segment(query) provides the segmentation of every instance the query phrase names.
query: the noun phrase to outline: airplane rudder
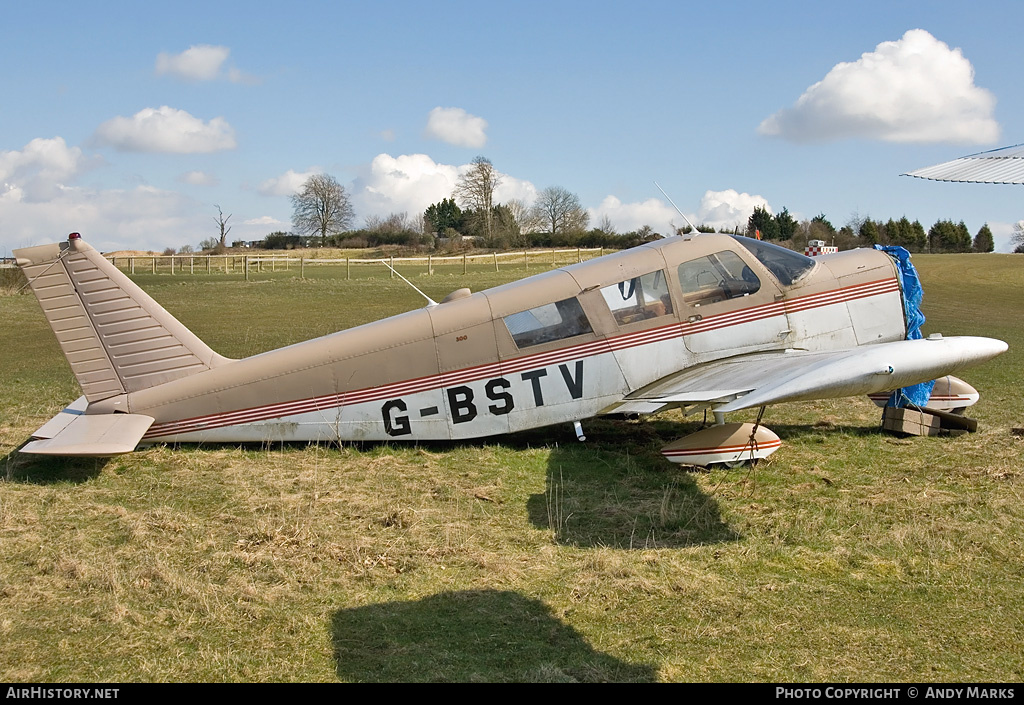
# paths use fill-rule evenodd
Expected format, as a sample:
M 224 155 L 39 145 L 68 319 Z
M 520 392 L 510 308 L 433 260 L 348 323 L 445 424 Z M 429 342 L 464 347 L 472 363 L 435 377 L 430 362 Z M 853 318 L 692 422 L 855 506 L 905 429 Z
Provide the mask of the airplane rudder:
M 101 254 L 73 233 L 65 243 L 16 250 L 15 255 L 89 402 L 118 394 L 139 390 L 209 369 L 225 361 Z

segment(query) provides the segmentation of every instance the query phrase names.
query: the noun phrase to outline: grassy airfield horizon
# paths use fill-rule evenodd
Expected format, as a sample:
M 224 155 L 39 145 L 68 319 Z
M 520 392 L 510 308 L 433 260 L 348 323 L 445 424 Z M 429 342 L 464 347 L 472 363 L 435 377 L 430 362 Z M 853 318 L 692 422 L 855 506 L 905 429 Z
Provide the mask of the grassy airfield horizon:
M 783 449 L 753 469 L 692 472 L 663 461 L 660 446 L 698 428 L 700 420 L 670 414 L 637 421 L 584 421 L 588 442 L 578 443 L 569 424 L 483 441 L 409 444 L 158 446 L 109 460 L 31 458 L 15 452 L 30 433 L 81 393 L 32 295 L 0 295 L 0 334 L 4 356 L 0 422 L 0 639 L 0 680 L 12 681 L 1020 681 L 1024 675 L 1022 467 L 1024 411 L 1019 303 L 1024 284 L 1024 259 L 1013 255 L 914 255 L 924 286 L 925 333 L 987 335 L 1010 343 L 1007 354 L 961 375 L 981 392 L 978 433 L 954 438 L 898 438 L 878 432 L 880 410 L 860 397 L 769 407 L 763 422 L 783 438 Z M 301 282 L 293 270 L 254 277 L 139 275 L 134 280 L 216 350 L 231 357 L 250 355 L 418 307 L 423 300 L 405 284 L 385 276 L 346 280 L 325 270 Z M 482 267 L 410 278 L 436 301 L 458 287 L 486 288 L 528 273 Z

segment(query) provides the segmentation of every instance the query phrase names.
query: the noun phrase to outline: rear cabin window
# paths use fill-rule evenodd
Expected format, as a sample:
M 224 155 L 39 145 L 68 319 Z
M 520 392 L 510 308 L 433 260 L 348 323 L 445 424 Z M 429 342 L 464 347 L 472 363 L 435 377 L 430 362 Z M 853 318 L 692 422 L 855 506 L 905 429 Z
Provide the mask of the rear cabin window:
M 682 263 L 677 270 L 685 301 L 697 306 L 710 304 L 755 293 L 760 289 L 761 283 L 755 273 L 733 251 L 723 251 Z
M 665 272 L 660 270 L 642 276 L 630 279 L 602 288 L 601 293 L 618 324 L 623 325 L 662 316 L 673 312 Z
M 785 286 L 791 285 L 814 267 L 815 262 L 812 258 L 777 245 L 742 236 L 733 236 L 735 240 L 745 247 L 752 254 Z
M 505 316 L 503 320 L 517 346 L 523 348 L 568 338 L 592 332 L 591 326 L 578 300 L 573 298 L 547 304 L 525 311 Z

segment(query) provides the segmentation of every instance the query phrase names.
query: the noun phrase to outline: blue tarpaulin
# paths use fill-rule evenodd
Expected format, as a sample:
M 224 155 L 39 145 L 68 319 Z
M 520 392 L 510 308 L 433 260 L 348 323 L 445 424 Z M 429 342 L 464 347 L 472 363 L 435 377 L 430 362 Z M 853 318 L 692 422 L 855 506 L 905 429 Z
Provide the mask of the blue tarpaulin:
M 923 291 L 917 271 L 912 263 L 909 251 L 903 247 L 874 245 L 874 248 L 885 252 L 897 262 L 900 284 L 902 290 L 907 332 L 906 339 L 911 340 L 923 338 L 920 328 L 926 320 L 920 308 L 923 296 Z M 935 380 L 895 390 L 887 402 L 887 406 L 904 407 L 911 405 L 922 407 L 927 405 Z

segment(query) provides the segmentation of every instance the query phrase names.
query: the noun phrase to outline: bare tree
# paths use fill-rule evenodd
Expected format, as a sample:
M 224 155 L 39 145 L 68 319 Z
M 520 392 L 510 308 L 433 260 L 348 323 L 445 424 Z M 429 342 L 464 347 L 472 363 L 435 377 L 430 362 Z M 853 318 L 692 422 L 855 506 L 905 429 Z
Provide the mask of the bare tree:
M 292 223 L 296 233 L 319 237 L 322 245 L 328 235 L 343 232 L 349 228 L 355 216 L 353 207 L 345 190 L 332 176 L 325 174 L 317 174 L 308 178 L 298 193 L 291 196 L 293 211 Z
M 608 214 L 602 216 L 600 223 L 597 225 L 597 229 L 607 234 L 612 235 L 618 234 L 617 231 Z
M 1011 238 L 1011 243 L 1014 247 L 1013 253 L 1024 253 L 1024 219 L 1014 224 L 1013 231 Z
M 536 218 L 536 213 L 532 207 L 527 206 L 525 202 L 519 199 L 511 199 L 504 204 L 510 212 L 521 233 L 529 233 L 539 231 L 543 224 Z
M 377 215 L 370 215 L 365 218 L 365 230 L 372 231 L 391 233 L 408 232 L 413 232 L 418 233 L 422 232 L 417 223 L 410 219 L 407 212 L 398 213 L 392 212 L 388 216 L 384 217 Z
M 585 230 L 589 221 L 589 214 L 582 206 L 577 195 L 570 192 L 563 188 L 553 186 L 547 188 L 540 192 L 534 206 L 535 213 L 552 234 L 564 232 L 576 232 Z
M 214 248 L 218 253 L 227 250 L 226 238 L 231 229 L 227 224 L 233 214 L 230 214 L 225 217 L 220 206 L 215 204 L 218 211 L 218 216 L 214 219 L 219 228 L 219 234 L 218 243 Z
M 482 156 L 477 156 L 473 161 L 468 171 L 459 176 L 453 195 L 462 208 L 471 208 L 477 211 L 483 218 L 488 239 L 493 236 L 493 216 L 492 209 L 494 205 L 493 198 L 494 191 L 501 182 L 501 176 L 494 168 L 490 160 Z

